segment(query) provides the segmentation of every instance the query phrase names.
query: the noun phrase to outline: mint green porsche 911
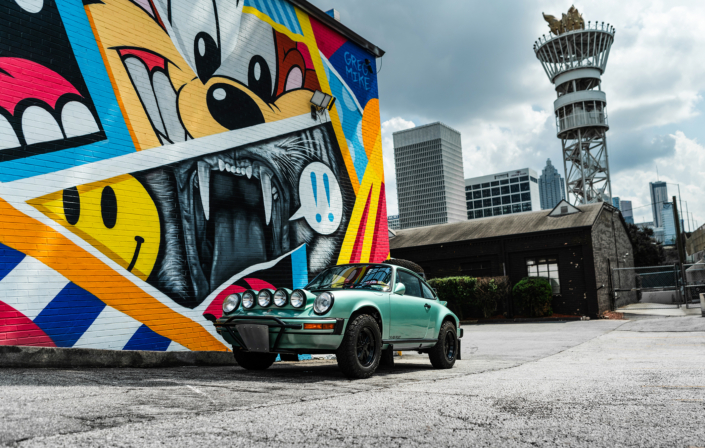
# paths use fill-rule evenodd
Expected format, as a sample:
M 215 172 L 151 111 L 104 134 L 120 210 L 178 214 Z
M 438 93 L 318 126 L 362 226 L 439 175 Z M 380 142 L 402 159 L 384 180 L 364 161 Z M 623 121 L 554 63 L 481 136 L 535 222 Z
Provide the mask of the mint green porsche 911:
M 223 316 L 219 319 L 212 318 L 218 331 L 233 347 L 235 359 L 240 366 L 252 370 L 264 370 L 271 366 L 280 353 L 283 357 L 300 354 L 335 354 L 340 368 L 348 378 L 366 378 L 373 374 L 380 365 L 393 366 L 393 352 L 413 350 L 428 354 L 433 367 L 449 370 L 461 356 L 460 341 L 462 333 L 457 316 L 450 311 L 423 279 L 409 269 L 389 264 L 362 263 L 336 266 L 323 271 L 303 289 L 251 290 L 228 296 L 223 303 Z

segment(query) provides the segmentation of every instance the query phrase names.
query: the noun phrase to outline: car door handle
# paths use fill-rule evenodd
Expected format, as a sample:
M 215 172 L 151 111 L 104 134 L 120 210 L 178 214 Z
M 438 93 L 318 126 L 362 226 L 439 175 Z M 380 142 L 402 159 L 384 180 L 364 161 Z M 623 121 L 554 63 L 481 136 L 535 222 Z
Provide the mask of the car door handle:
M 429 304 L 425 304 L 424 307 L 427 311 L 428 310 L 431 308 L 431 305 Z

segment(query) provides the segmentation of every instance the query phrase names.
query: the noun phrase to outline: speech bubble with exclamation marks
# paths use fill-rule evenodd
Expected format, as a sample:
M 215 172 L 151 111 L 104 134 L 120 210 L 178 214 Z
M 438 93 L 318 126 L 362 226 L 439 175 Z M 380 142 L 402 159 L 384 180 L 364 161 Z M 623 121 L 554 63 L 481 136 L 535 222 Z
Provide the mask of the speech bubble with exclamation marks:
M 329 235 L 335 232 L 341 224 L 343 205 L 342 196 L 339 183 L 331 169 L 326 164 L 315 162 L 307 166 L 302 173 L 299 182 L 299 196 L 301 207 L 289 220 L 305 219 L 312 229 L 321 235 Z

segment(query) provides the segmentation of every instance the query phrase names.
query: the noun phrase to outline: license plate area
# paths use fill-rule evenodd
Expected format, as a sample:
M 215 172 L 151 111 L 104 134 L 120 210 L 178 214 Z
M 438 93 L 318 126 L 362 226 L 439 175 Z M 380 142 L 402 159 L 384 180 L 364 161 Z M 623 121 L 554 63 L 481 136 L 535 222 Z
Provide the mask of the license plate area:
M 267 325 L 245 324 L 237 324 L 236 328 L 246 346 L 246 349 L 251 352 L 268 353 L 270 345 L 269 342 L 269 328 Z

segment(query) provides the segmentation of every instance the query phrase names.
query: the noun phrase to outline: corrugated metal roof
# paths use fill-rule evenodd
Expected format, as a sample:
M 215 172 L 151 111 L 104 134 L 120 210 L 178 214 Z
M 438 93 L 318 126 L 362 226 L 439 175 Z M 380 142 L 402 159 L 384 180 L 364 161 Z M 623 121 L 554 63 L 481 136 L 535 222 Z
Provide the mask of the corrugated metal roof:
M 445 224 L 402 230 L 397 230 L 397 236 L 390 240 L 390 249 L 424 246 L 453 242 L 473 240 L 504 236 L 583 227 L 592 227 L 605 203 L 597 203 L 576 207 L 582 212 L 556 217 L 549 217 L 550 210 L 546 210 L 470 220 L 458 223 Z

